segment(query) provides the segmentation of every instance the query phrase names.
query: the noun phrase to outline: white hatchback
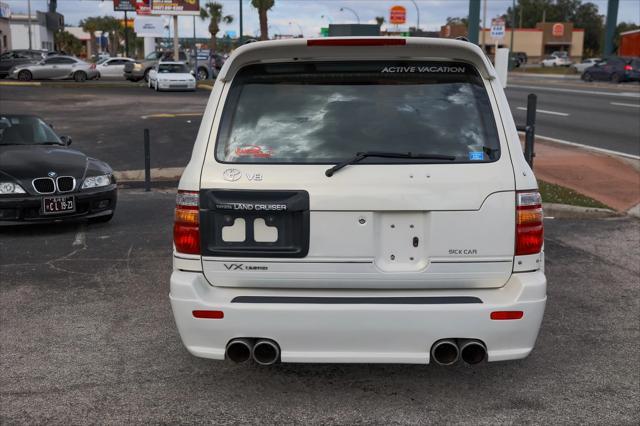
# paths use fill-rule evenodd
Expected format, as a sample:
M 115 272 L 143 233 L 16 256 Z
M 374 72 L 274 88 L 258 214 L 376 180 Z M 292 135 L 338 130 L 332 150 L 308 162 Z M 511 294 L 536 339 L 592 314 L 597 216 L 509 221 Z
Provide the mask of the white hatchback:
M 201 357 L 269 365 L 278 362 L 436 363 L 444 365 L 525 358 L 534 347 L 546 303 L 543 245 L 543 215 L 536 180 L 525 159 L 507 100 L 494 69 L 480 49 L 471 43 L 447 39 L 374 37 L 283 40 L 251 43 L 236 50 L 225 64 L 214 85 L 189 162 L 180 181 L 175 213 L 173 270 L 170 289 L 171 305 L 182 341 L 191 354 Z
M 174 90 L 187 90 L 196 91 L 196 80 L 193 72 L 189 69 L 188 65 L 183 62 L 166 62 L 160 62 L 148 72 L 148 87 L 157 91 Z

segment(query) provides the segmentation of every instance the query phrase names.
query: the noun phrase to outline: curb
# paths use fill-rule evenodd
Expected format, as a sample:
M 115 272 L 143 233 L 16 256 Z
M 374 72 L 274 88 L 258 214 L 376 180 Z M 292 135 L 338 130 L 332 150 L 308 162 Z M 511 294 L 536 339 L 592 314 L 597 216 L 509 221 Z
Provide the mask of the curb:
M 545 217 L 549 216 L 555 219 L 598 219 L 624 216 L 624 213 L 619 213 L 613 210 L 601 208 L 585 207 L 553 203 L 543 203 L 543 209 Z
M 164 181 L 179 181 L 184 169 L 183 167 L 168 167 L 166 168 L 154 168 L 150 170 L 151 178 L 151 182 Z M 145 178 L 143 169 L 138 170 L 114 171 L 114 175 L 117 181 L 122 183 L 143 182 Z
M 628 215 L 636 218 L 640 218 L 640 204 L 637 204 L 637 205 L 628 210 L 627 213 Z
M 508 74 L 509 77 L 514 76 L 520 76 L 528 78 L 548 78 L 552 79 L 555 78 L 575 80 L 580 80 L 580 74 L 544 74 L 520 72 L 512 72 Z

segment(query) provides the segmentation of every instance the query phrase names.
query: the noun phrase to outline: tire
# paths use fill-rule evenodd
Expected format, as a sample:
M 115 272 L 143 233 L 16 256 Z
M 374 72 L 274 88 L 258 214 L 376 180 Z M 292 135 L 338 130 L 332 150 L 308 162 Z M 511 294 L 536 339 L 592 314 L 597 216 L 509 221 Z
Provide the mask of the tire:
M 199 80 L 206 80 L 209 78 L 209 74 L 206 68 L 199 68 L 197 73 L 198 79 Z
M 158 81 L 156 80 L 154 88 L 156 92 L 159 92 L 159 88 Z
M 23 81 L 31 81 L 33 77 L 31 72 L 27 70 L 23 70 L 18 73 L 18 80 Z
M 611 82 L 615 84 L 619 84 L 621 82 L 621 78 L 620 77 L 617 73 L 613 73 L 610 78 Z
M 152 89 L 152 86 L 150 81 L 151 80 L 147 81 L 147 85 L 148 89 Z
M 87 80 L 87 75 L 85 72 L 81 71 L 78 71 L 74 73 L 73 77 L 76 82 L 83 82 Z
M 585 72 L 582 76 L 582 78 L 584 81 L 591 82 L 593 81 L 593 77 L 592 76 L 589 72 Z

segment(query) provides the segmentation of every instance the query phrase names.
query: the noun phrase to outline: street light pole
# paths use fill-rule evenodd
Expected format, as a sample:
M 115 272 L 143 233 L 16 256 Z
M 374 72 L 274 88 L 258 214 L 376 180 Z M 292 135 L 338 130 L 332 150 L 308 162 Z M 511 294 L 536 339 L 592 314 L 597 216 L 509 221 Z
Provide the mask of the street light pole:
M 243 39 L 243 9 L 242 0 L 239 0 L 239 33 L 240 31 L 239 38 L 239 45 L 242 45 Z
M 348 7 L 341 7 L 340 10 L 341 12 L 345 10 L 347 10 L 353 13 L 355 16 L 358 24 L 360 24 L 360 20 L 359 16 L 356 12 L 356 11 Z
M 416 30 L 419 31 L 420 29 L 420 12 L 417 4 L 414 0 L 410 0 L 413 4 L 415 7 L 417 14 L 417 19 Z
M 31 25 L 32 27 L 31 18 L 31 0 L 28 0 L 28 36 L 29 46 L 29 50 L 32 50 L 32 30 Z

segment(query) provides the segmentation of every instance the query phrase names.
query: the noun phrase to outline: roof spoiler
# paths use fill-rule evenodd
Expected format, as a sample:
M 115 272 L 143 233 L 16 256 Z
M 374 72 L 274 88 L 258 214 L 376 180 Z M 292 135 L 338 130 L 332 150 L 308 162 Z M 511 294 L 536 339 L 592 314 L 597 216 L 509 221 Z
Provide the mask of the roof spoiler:
M 246 44 L 236 49 L 225 63 L 218 76 L 219 81 L 229 82 L 241 67 L 249 64 L 294 61 L 338 60 L 344 59 L 353 60 L 387 60 L 392 59 L 403 60 L 452 60 L 466 62 L 475 66 L 483 77 L 492 80 L 497 77 L 493 66 L 479 47 L 471 42 L 459 40 L 417 37 L 409 38 L 377 37 L 339 37 L 334 38 L 296 39 L 263 41 Z

